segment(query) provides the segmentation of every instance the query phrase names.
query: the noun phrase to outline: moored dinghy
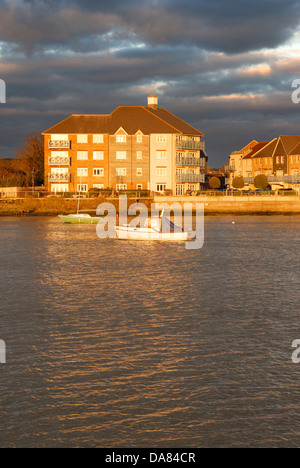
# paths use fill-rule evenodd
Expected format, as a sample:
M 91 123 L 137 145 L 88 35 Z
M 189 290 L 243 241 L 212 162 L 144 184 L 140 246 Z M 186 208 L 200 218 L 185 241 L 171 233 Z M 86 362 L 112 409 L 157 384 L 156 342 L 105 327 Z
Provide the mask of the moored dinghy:
M 93 217 L 88 214 L 80 213 L 76 213 L 78 214 L 63 215 L 59 215 L 59 217 L 64 223 L 69 224 L 98 224 L 99 222 L 103 222 L 102 218 L 100 217 Z

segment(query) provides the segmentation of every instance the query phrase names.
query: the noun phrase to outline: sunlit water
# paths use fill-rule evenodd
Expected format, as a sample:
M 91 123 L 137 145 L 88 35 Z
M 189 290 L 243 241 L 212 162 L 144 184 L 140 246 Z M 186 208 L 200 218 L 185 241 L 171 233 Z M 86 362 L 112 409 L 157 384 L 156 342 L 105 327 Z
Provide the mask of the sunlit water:
M 97 239 L 95 226 L 65 226 L 57 218 L 0 219 L 0 270 L 1 276 L 0 337 L 7 345 L 7 363 L 0 365 L 0 446 L 7 447 L 275 447 L 300 446 L 300 366 L 292 363 L 292 341 L 300 339 L 299 274 L 300 217 L 236 217 L 234 226 L 232 216 L 205 218 L 206 239 L 202 250 L 187 251 L 184 244 L 162 243 L 139 243 Z

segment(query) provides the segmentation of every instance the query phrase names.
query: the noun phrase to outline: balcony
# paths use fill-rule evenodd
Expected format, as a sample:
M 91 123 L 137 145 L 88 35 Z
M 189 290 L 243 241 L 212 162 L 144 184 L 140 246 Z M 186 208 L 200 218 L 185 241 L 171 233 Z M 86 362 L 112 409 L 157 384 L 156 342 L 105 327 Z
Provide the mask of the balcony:
M 189 174 L 176 174 L 176 183 L 205 183 L 205 174 L 191 174 L 187 173 Z
M 183 140 L 178 138 L 176 140 L 176 149 L 187 150 L 195 150 L 199 151 L 201 150 L 205 151 L 205 142 L 197 141 L 191 139 L 187 140 Z
M 206 161 L 205 158 L 198 158 L 190 157 L 176 156 L 176 165 L 183 166 L 188 166 L 203 167 L 203 169 L 206 165 Z
M 70 149 L 71 147 L 71 141 L 69 140 L 50 140 L 48 143 L 48 149 L 52 150 L 61 149 Z
M 235 165 L 225 165 L 224 167 L 224 171 L 227 172 L 235 172 Z
M 71 180 L 71 175 L 68 173 L 64 174 L 58 173 L 52 173 L 48 175 L 49 179 L 49 182 L 65 182 L 69 183 Z
M 268 175 L 268 180 L 270 184 L 282 183 L 291 184 L 296 184 L 300 183 L 300 175 L 288 175 L 282 176 Z M 245 183 L 252 184 L 254 183 L 254 177 L 248 177 L 244 178 Z
M 62 156 L 55 156 L 57 157 L 51 156 L 48 160 L 49 166 L 70 166 L 71 162 L 71 158 L 70 157 Z

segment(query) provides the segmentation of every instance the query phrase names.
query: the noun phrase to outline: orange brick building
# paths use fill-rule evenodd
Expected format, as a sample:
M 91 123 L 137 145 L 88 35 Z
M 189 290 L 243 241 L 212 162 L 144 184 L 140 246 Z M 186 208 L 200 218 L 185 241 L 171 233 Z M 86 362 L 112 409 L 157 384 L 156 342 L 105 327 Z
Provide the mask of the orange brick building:
M 53 193 L 68 192 L 87 192 L 93 188 L 113 188 L 117 190 L 145 190 L 164 191 L 168 189 L 174 193 L 183 194 L 190 189 L 199 190 L 205 182 L 207 167 L 207 157 L 202 139 L 205 135 L 166 110 L 158 108 L 158 98 L 152 94 L 148 99 L 148 106 L 127 106 L 119 107 L 109 115 L 73 115 L 43 133 L 45 144 L 45 178 L 47 189 Z

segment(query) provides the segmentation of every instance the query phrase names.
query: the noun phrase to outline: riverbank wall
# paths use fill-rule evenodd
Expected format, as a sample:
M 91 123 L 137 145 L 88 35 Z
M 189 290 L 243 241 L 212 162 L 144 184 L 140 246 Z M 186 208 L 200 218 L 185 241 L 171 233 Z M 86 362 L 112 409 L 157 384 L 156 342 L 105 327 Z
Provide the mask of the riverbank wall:
M 192 204 L 194 212 L 198 203 L 203 203 L 206 215 L 218 215 L 227 214 L 244 215 L 257 214 L 261 215 L 300 214 L 300 196 L 241 196 L 243 197 L 225 196 L 171 197 L 158 196 L 151 199 L 140 199 L 139 201 L 144 204 L 150 209 L 152 203 L 172 205 L 174 203 L 180 204 L 183 208 L 185 203 Z M 76 213 L 78 206 L 78 201 L 73 199 L 68 199 L 52 197 L 50 198 L 34 199 L 0 200 L 0 216 L 56 216 L 62 214 L 67 214 Z M 111 199 L 103 198 L 96 198 L 92 199 L 82 199 L 80 202 L 80 211 L 94 214 L 99 204 L 108 202 L 114 204 L 118 213 L 119 203 L 118 198 Z M 128 206 L 137 201 L 136 199 L 128 198 Z
M 200 203 L 204 203 L 205 214 L 260 214 L 264 215 L 271 214 L 300 214 L 300 196 L 264 196 L 258 195 L 256 196 L 214 196 L 180 197 L 164 197 L 160 196 L 154 198 L 154 202 L 162 204 L 162 203 L 166 203 L 170 204 L 175 203 L 180 203 L 183 207 L 185 203 L 191 203 L 193 206 L 193 210 L 196 210 L 196 205 Z

